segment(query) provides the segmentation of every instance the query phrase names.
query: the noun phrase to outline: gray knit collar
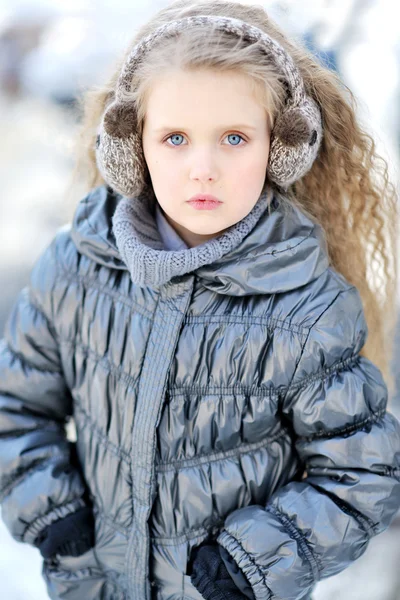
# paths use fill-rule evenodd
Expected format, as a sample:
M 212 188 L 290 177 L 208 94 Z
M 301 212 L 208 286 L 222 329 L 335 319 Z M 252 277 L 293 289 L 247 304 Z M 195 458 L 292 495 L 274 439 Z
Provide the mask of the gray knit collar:
M 203 246 L 211 250 L 216 243 L 220 253 L 227 252 L 215 261 L 212 254 L 208 255 L 208 263 L 196 269 L 195 274 L 201 285 L 214 293 L 236 297 L 258 294 L 284 293 L 302 287 L 321 275 L 330 266 L 324 229 L 307 217 L 299 207 L 290 204 L 282 193 L 274 187 L 270 210 L 265 210 L 250 231 L 252 225 L 245 220 L 233 227 L 241 241 L 234 247 L 232 240 L 221 237 Z M 91 190 L 78 204 L 73 220 L 70 234 L 77 251 L 100 266 L 110 269 L 115 273 L 129 270 L 117 246 L 112 224 L 112 219 L 124 197 L 116 193 L 105 184 Z M 150 222 L 150 240 L 142 228 L 142 213 L 147 214 L 145 204 L 134 204 L 141 213 L 133 230 L 135 238 L 139 237 L 136 247 L 138 261 L 143 263 L 151 250 L 164 251 L 160 237 L 155 229 L 155 220 L 150 218 L 152 212 L 146 217 Z M 133 215 L 128 213 L 127 227 L 132 227 Z M 249 232 L 244 238 L 242 228 L 247 225 Z M 220 246 L 224 238 L 227 242 L 227 248 Z M 251 215 L 255 222 L 258 216 Z M 229 243 L 232 248 L 229 252 Z
M 132 282 L 142 287 L 148 286 L 153 287 L 168 283 L 173 277 L 178 277 L 202 267 L 213 263 L 239 246 L 242 241 L 252 230 L 272 200 L 273 194 L 271 187 L 267 187 L 262 193 L 250 213 L 243 219 L 229 228 L 223 233 L 195 247 L 181 250 L 165 250 L 156 222 L 155 213 L 156 200 L 153 192 L 144 191 L 139 197 L 123 197 L 118 204 L 112 219 L 113 232 L 118 250 L 130 273 Z

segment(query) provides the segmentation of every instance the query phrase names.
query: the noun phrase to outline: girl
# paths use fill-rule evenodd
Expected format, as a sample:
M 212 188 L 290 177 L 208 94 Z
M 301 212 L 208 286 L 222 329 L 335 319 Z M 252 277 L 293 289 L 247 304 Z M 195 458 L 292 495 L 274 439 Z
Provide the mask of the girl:
M 77 162 L 93 178 L 70 227 L 62 228 L 34 268 L 29 288 L 23 290 L 10 316 L 1 349 L 1 485 L 3 518 L 15 539 L 36 545 L 44 556 L 43 571 L 50 598 L 72 600 L 309 599 L 316 581 L 339 572 L 364 552 L 371 537 L 386 529 L 400 504 L 400 427 L 386 409 L 388 390 L 384 381 L 390 346 L 383 323 L 391 314 L 394 287 L 395 197 L 384 163 L 378 163 L 372 140 L 357 126 L 351 101 L 336 76 L 321 66 L 304 48 L 288 40 L 270 20 L 262 7 L 222 1 L 192 3 L 180 0 L 158 12 L 140 31 L 106 88 L 88 93 L 80 146 L 90 163 Z M 71 415 L 76 425 L 77 442 L 67 440 L 64 426 Z

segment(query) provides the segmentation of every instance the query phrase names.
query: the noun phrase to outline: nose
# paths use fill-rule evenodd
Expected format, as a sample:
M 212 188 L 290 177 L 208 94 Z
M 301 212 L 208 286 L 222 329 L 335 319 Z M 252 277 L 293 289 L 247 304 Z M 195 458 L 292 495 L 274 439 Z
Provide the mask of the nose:
M 204 181 L 216 180 L 218 176 L 217 173 L 217 166 L 215 156 L 212 151 L 205 149 L 193 152 L 190 161 L 190 179 Z

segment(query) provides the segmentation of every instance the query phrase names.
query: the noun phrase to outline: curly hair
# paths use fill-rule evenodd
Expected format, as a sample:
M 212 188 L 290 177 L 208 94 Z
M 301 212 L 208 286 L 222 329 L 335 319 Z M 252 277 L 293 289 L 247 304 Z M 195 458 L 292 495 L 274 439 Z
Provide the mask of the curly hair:
M 96 165 L 95 142 L 99 125 L 106 106 L 113 100 L 117 81 L 121 68 L 133 46 L 157 27 L 172 20 L 199 14 L 227 16 L 240 19 L 259 28 L 278 41 L 291 55 L 302 75 L 307 93 L 316 100 L 322 111 L 324 135 L 319 153 L 310 171 L 286 190 L 287 201 L 296 205 L 312 219 L 321 224 L 325 232 L 330 264 L 359 290 L 368 328 L 368 338 L 360 353 L 374 362 L 381 370 L 391 393 L 394 388 L 390 365 L 393 350 L 396 310 L 397 268 L 396 253 L 397 223 L 398 219 L 396 189 L 389 178 L 387 161 L 377 154 L 374 140 L 361 126 L 356 117 L 357 105 L 354 95 L 337 74 L 322 65 L 300 40 L 289 39 L 260 5 L 251 5 L 225 0 L 177 0 L 159 11 L 139 29 L 123 55 L 114 66 L 107 83 L 81 92 L 79 99 L 81 121 L 76 139 L 76 161 L 72 177 L 72 185 L 81 177 L 88 189 L 104 183 Z M 209 69 L 239 72 L 248 76 L 255 92 L 268 111 L 272 124 L 277 113 L 282 107 L 285 96 L 284 84 L 272 65 L 266 60 L 260 60 L 259 50 L 226 34 L 209 31 L 206 36 L 203 28 L 197 32 L 191 28 L 190 35 L 179 35 L 152 50 L 135 75 L 131 95 L 136 103 L 139 127 L 143 127 L 146 111 L 146 99 L 156 75 L 172 68 L 189 69 Z

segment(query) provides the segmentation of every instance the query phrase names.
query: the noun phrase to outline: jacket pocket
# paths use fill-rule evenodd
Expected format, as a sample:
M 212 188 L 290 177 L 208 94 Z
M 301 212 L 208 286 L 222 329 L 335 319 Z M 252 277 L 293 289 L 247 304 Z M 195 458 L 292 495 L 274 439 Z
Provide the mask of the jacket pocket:
M 186 600 L 204 600 L 203 596 L 199 593 L 191 581 L 191 577 L 189 575 L 185 574 L 184 573 L 183 580 L 183 598 Z
M 114 590 L 114 585 L 107 581 L 105 575 L 97 561 L 93 547 L 79 557 L 57 555 L 51 559 L 45 559 L 43 563 L 42 574 L 45 580 L 49 596 L 53 600 L 83 600 L 110 600 L 115 597 L 117 600 L 118 596 L 111 593 L 111 586 Z

